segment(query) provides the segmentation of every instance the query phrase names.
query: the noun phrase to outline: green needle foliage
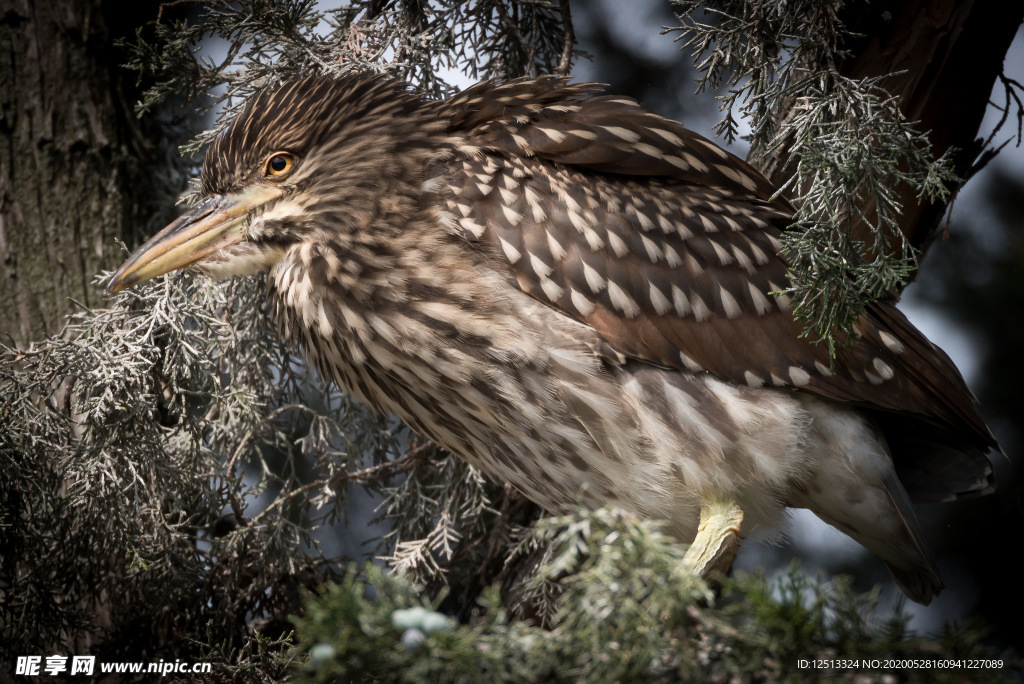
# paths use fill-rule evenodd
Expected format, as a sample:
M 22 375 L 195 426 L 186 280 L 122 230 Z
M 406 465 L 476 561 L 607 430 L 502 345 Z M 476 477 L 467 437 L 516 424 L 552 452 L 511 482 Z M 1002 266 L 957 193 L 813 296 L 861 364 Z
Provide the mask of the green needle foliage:
M 366 432 L 365 426 L 378 419 L 329 395 L 316 396 L 254 302 L 262 285 L 251 279 L 216 284 L 182 275 L 132 289 L 107 310 L 84 311 L 70 321 L 63 334 L 23 352 L 0 345 L 0 452 L 4 549 L 0 564 L 5 599 L 0 605 L 5 652 L 27 654 L 42 652 L 91 634 L 101 653 L 112 659 L 134 659 L 142 652 L 165 652 L 203 625 L 224 649 L 240 645 L 250 630 L 249 619 L 295 609 L 299 588 L 322 581 L 325 569 L 312 537 L 311 501 L 328 487 L 341 488 L 348 450 L 384 462 L 389 456 L 384 431 Z M 318 415 L 305 406 L 319 401 L 327 411 Z M 297 505 L 297 491 L 309 498 Z
M 838 16 L 846 2 L 810 0 L 781 3 L 774 0 L 673 0 L 681 26 L 675 28 L 699 71 L 699 89 L 725 90 L 719 97 L 725 115 L 715 129 L 731 143 L 738 134 L 737 115 L 749 119 L 752 157 L 757 160 L 782 153 L 791 176 L 780 192 L 788 192 L 797 208 L 793 227 L 783 235 L 784 253 L 791 268 L 790 287 L 778 294 L 793 298 L 795 315 L 808 321 L 807 335 L 828 345 L 833 357 L 838 345 L 853 332 L 853 324 L 871 301 L 900 291 L 917 266 L 918 254 L 900 230 L 900 187 L 911 186 L 919 199 L 947 199 L 950 186 L 960 181 L 952 171 L 951 150 L 932 151 L 926 134 L 901 114 L 897 101 L 881 86 L 891 74 L 856 80 L 841 75 L 838 64 L 850 53 L 842 48 L 853 38 Z M 858 222 L 869 228 L 869 244 L 853 239 L 852 229 Z
M 557 620 L 547 629 L 506 614 L 494 589 L 485 593 L 478 609 L 462 624 L 446 621 L 407 577 L 386 574 L 370 565 L 307 600 L 305 616 L 296 620 L 296 682 L 773 682 L 777 681 L 910 682 L 1008 682 L 1020 662 L 988 652 L 980 643 L 983 633 L 973 628 L 946 632 L 936 644 L 908 634 L 901 614 L 879 615 L 877 591 L 858 596 L 843 579 L 829 583 L 809 578 L 796 565 L 773 581 L 747 573 L 727 582 L 719 607 L 710 610 L 708 587 L 680 567 L 685 548 L 664 537 L 653 523 L 636 520 L 611 509 L 580 511 L 543 521 L 535 534 L 551 549 L 533 582 L 562 577 Z M 952 657 L 960 666 L 909 665 Z M 968 669 L 970 660 L 986 661 L 986 668 Z M 857 665 L 836 663 L 837 659 L 856 660 Z M 800 661 L 817 661 L 817 668 Z
M 214 89 L 220 92 L 209 105 L 217 111 L 217 124 L 182 149 L 187 154 L 197 153 L 221 131 L 252 95 L 298 73 L 338 74 L 350 70 L 378 72 L 415 85 L 418 90 L 435 97 L 451 96 L 456 90 L 445 75 L 457 70 L 477 80 L 504 79 L 568 70 L 576 52 L 566 31 L 567 5 L 538 0 L 485 0 L 430 2 L 387 2 L 359 0 L 331 10 L 320 9 L 314 0 L 244 0 L 240 2 L 214 1 L 203 3 L 204 15 L 199 22 L 156 23 L 154 39 L 145 37 L 141 28 L 134 41 L 125 44 L 135 54 L 127 66 L 154 82 L 137 107 L 140 114 L 171 97 L 204 98 Z M 220 39 L 229 45 L 223 61 L 197 55 L 197 47 L 208 38 Z

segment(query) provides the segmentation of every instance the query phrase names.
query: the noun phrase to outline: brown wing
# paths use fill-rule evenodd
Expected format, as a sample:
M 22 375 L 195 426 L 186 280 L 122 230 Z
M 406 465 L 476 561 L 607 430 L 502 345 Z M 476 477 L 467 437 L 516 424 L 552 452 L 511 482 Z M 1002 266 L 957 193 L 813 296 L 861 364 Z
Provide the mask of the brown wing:
M 779 255 L 779 235 L 789 222 L 792 208 L 783 201 L 771 201 L 772 185 L 747 164 L 672 121 L 644 111 L 631 100 L 608 96 L 588 97 L 595 85 L 569 86 L 557 78 L 492 87 L 478 85 L 451 102 L 454 129 L 466 137 L 460 158 L 450 160 L 448 183 L 439 192 L 456 229 L 470 242 L 490 246 L 523 291 L 592 326 L 619 352 L 638 359 L 690 372 L 705 371 L 738 383 L 792 388 L 886 412 L 912 414 L 969 435 L 969 441 L 981 449 L 996 445 L 956 367 L 890 304 L 874 304 L 856 326 L 861 337 L 830 365 L 826 349 L 801 339 L 802 326 L 793 319 L 786 298 L 769 294 L 787 286 L 787 266 Z

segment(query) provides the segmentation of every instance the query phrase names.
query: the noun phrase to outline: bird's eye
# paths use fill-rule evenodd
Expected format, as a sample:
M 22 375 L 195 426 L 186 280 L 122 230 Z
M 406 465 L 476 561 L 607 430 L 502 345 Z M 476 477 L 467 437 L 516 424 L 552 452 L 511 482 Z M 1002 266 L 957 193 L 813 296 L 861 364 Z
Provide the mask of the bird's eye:
M 270 156 L 266 161 L 264 167 L 264 177 L 273 180 L 280 180 L 288 176 L 292 171 L 296 160 L 294 155 L 284 152 L 279 152 Z

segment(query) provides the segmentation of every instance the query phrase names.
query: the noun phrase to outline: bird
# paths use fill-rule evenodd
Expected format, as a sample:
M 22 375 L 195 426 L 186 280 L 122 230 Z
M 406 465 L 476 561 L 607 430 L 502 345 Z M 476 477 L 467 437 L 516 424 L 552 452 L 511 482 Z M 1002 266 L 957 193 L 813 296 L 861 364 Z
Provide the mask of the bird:
M 667 532 L 691 545 L 684 560 L 706 578 L 726 571 L 746 538 L 777 539 L 790 507 L 807 509 L 881 558 L 908 598 L 925 605 L 944 588 L 913 505 L 978 496 L 995 490 L 989 454 L 999 448 L 958 368 L 889 301 L 869 303 L 835 354 L 805 338 L 786 292 L 790 273 L 779 240 L 793 222 L 794 208 L 759 171 L 709 140 L 598 85 L 555 76 L 478 83 L 446 99 L 429 99 L 402 82 L 355 71 L 342 75 L 299 75 L 262 89 L 205 150 L 197 204 L 135 251 L 110 278 L 108 295 L 185 266 L 218 278 L 264 271 L 269 309 L 285 338 L 302 349 L 319 374 L 376 409 L 395 414 L 409 427 L 552 512 L 574 504 L 615 507 L 664 524 Z

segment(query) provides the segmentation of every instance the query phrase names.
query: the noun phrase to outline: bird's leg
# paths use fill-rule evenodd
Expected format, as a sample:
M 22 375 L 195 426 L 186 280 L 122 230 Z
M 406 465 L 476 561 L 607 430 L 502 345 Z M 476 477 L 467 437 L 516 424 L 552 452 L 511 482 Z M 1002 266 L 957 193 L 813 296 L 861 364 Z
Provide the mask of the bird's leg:
M 711 574 L 717 571 L 725 575 L 729 570 L 741 544 L 740 529 L 744 513 L 734 501 L 714 498 L 701 502 L 700 519 L 697 535 L 684 556 L 684 562 L 696 573 L 706 580 L 711 579 Z

